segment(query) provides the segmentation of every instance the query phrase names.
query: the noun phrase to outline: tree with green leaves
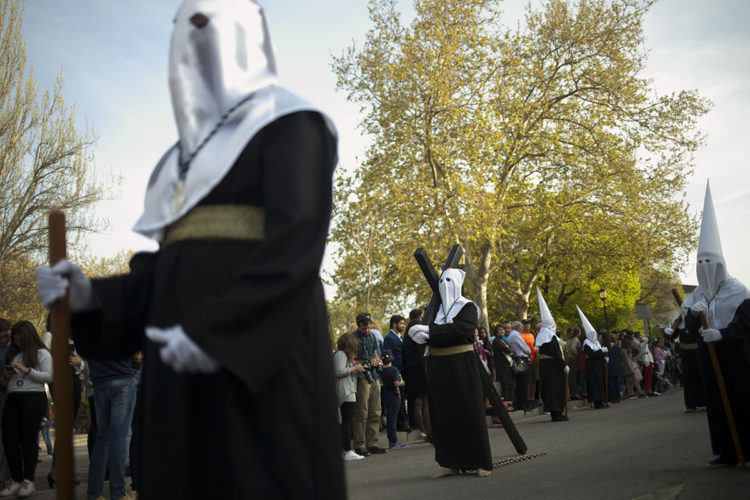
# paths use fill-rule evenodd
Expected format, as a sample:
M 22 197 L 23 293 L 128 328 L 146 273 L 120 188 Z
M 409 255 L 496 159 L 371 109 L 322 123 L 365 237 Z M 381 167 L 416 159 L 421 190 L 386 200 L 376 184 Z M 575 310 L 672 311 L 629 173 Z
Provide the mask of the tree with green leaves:
M 35 290 L 33 274 L 28 271 L 47 258 L 47 216 L 51 210 L 64 210 L 71 244 L 77 242 L 82 233 L 100 227 L 91 211 L 92 204 L 104 197 L 104 187 L 95 181 L 91 167 L 93 159 L 90 149 L 96 137 L 90 129 L 80 133 L 75 126 L 75 108 L 66 107 L 62 96 L 63 77 L 59 75 L 53 91 L 41 93 L 26 59 L 25 45 L 21 32 L 23 13 L 22 3 L 17 0 L 0 2 L 0 120 L 0 280 L 7 285 L 0 297 L 0 311 L 12 311 L 21 306 L 21 297 L 27 308 L 33 295 L 34 306 L 38 306 L 35 294 L 26 292 Z
M 529 312 L 529 295 L 540 281 L 563 306 L 577 293 L 605 284 L 609 288 L 638 279 L 642 268 L 679 268 L 691 247 L 696 221 L 685 216 L 684 186 L 692 167 L 692 154 L 703 142 L 695 124 L 711 105 L 694 90 L 659 96 L 643 73 L 647 57 L 642 22 L 652 0 L 582 0 L 574 5 L 564 0 L 550 0 L 538 9 L 528 6 L 524 22 L 511 29 L 503 28 L 498 0 L 415 0 L 415 18 L 407 25 L 402 22 L 394 0 L 370 0 L 371 27 L 361 47 L 352 46 L 333 62 L 339 88 L 362 107 L 362 130 L 373 138 L 363 164 L 339 177 L 332 240 L 341 246 L 334 281 L 342 298 L 360 298 L 361 250 L 343 242 L 362 230 L 379 243 L 377 255 L 369 256 L 369 292 L 391 306 L 409 298 L 422 304 L 429 295 L 411 255 L 416 246 L 425 246 L 431 255 L 442 256 L 454 242 L 464 246 L 468 293 L 481 309 L 487 325 L 491 303 L 523 319 Z M 627 284 L 629 302 L 637 300 L 639 293 Z

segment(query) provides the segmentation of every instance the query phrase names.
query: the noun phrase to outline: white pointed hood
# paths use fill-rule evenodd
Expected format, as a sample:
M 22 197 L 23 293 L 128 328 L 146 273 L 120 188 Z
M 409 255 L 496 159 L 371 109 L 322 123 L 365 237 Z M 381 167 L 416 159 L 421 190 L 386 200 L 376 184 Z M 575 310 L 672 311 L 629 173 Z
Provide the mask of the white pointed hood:
M 537 334 L 535 346 L 539 347 L 544 344 L 551 341 L 552 337 L 556 336 L 556 324 L 550 312 L 545 300 L 538 287 L 537 288 L 537 293 L 540 313 L 542 326 Z
M 586 340 L 584 342 L 584 346 L 587 345 L 594 351 L 601 350 L 601 346 L 598 340 L 596 331 L 579 307 L 576 305 L 586 336 Z
M 441 304 L 435 320 L 435 324 L 443 324 L 452 323 L 454 318 L 469 301 L 469 300 L 461 295 L 462 288 L 465 276 L 465 272 L 460 269 L 449 268 L 443 271 L 440 277 L 438 286 L 441 299 Z
M 696 271 L 699 284 L 703 290 L 704 295 L 709 302 L 713 299 L 721 286 L 729 279 L 723 255 L 716 217 L 709 184 L 707 180 L 698 250 L 697 255 L 697 264 Z

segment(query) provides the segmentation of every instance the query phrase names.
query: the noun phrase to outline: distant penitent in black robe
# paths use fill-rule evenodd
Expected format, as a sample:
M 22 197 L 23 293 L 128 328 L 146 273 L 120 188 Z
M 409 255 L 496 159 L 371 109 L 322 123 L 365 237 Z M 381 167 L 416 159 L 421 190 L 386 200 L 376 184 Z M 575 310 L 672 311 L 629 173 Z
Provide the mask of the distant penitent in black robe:
M 584 345 L 584 352 L 586 357 L 585 362 L 585 373 L 587 389 L 587 398 L 589 402 L 593 402 L 597 407 L 601 407 L 605 399 L 604 380 L 604 354 L 602 350 L 593 350 L 589 345 Z
M 552 335 L 551 340 L 541 345 L 538 351 L 538 355 L 549 356 L 550 358 L 539 356 L 539 367 L 541 383 L 542 400 L 544 404 L 544 408 L 555 416 L 555 414 L 559 415 L 564 410 L 565 402 L 565 379 L 564 370 L 565 364 L 557 337 Z
M 429 356 L 427 366 L 430 417 L 433 433 L 436 460 L 443 468 L 492 470 L 492 459 L 484 409 L 484 400 L 478 355 L 473 350 L 448 356 Z M 451 323 L 430 325 L 429 349 L 468 345 L 473 345 L 478 313 L 475 305 L 469 302 L 460 310 Z
M 699 366 L 698 355 L 698 344 L 700 337 L 697 325 L 689 330 L 682 328 L 676 329 L 672 337 L 674 339 L 679 339 L 679 349 L 680 367 L 682 374 L 683 395 L 685 407 L 689 409 L 706 406 L 705 399 Z
M 337 499 L 346 497 L 341 457 L 325 301 L 319 275 L 331 210 L 332 175 L 336 160 L 336 141 L 319 113 L 298 111 L 275 120 L 255 135 L 225 177 L 198 205 L 235 204 L 259 206 L 265 210 L 265 239 L 261 241 L 213 240 L 182 240 L 161 248 L 158 252 L 133 256 L 130 274 L 92 281 L 99 309 L 72 317 L 76 344 L 84 355 L 92 357 L 120 357 L 144 348 L 139 460 L 140 472 L 139 498 L 144 500 L 174 498 L 302 498 Z M 178 374 L 160 360 L 159 346 L 144 338 L 146 324 L 163 328 L 177 324 L 222 367 L 218 374 Z

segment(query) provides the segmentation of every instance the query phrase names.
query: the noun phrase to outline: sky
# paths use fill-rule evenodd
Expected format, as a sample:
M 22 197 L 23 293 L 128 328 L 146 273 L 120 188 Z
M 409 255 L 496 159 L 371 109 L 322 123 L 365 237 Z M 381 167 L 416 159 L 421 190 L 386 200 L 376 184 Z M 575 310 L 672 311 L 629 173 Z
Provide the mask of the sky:
M 167 84 L 168 47 L 173 17 L 180 0 L 26 0 L 23 30 L 29 62 L 42 89 L 51 89 L 60 70 L 66 79 L 63 94 L 68 105 L 75 104 L 79 124 L 93 126 L 99 138 L 93 149 L 96 173 L 102 179 L 118 177 L 122 180 L 110 198 L 97 204 L 96 214 L 108 218 L 110 230 L 89 238 L 89 247 L 96 256 L 112 256 L 124 249 L 155 250 L 156 244 L 130 231 L 141 212 L 146 183 L 151 170 L 165 150 L 177 140 Z M 648 14 L 645 24 L 646 43 L 650 50 L 649 64 L 642 76 L 652 79 L 658 94 L 694 88 L 713 102 L 713 108 L 699 123 L 707 144 L 696 154 L 695 170 L 684 194 L 694 215 L 701 211 L 707 178 L 710 182 L 728 271 L 750 287 L 750 233 L 747 226 L 750 209 L 750 31 L 745 25 L 750 16 L 750 2 L 743 0 L 719 0 L 712 2 L 689 0 L 660 0 Z M 345 93 L 335 91 L 336 80 L 330 68 L 331 59 L 353 44 L 361 45 L 369 25 L 366 0 L 327 0 L 319 3 L 308 0 L 259 0 L 265 10 L 276 53 L 281 84 L 327 111 L 339 130 L 339 170 L 353 169 L 363 155 L 368 141 L 358 131 L 359 105 L 347 102 Z M 528 1 L 510 0 L 503 3 L 505 26 L 516 26 Z M 684 270 L 683 281 L 695 285 L 695 253 Z M 407 20 L 413 11 L 410 0 L 398 4 Z M 329 250 L 323 264 L 324 273 L 334 270 Z M 329 300 L 336 291 L 326 288 Z M 534 7 L 543 2 L 532 0 Z

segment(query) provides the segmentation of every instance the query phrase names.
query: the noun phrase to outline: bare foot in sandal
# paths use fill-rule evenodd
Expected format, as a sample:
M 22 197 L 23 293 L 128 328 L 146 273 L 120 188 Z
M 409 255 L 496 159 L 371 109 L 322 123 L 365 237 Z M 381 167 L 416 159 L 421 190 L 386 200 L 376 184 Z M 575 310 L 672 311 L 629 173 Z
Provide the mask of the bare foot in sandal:
M 453 468 L 442 468 L 439 472 L 435 474 L 430 476 L 431 479 L 435 479 L 447 476 L 456 475 L 458 474 L 458 470 Z
M 493 471 L 489 470 L 485 470 L 480 468 L 478 469 L 477 470 L 477 476 L 480 477 L 487 477 L 491 475 Z

